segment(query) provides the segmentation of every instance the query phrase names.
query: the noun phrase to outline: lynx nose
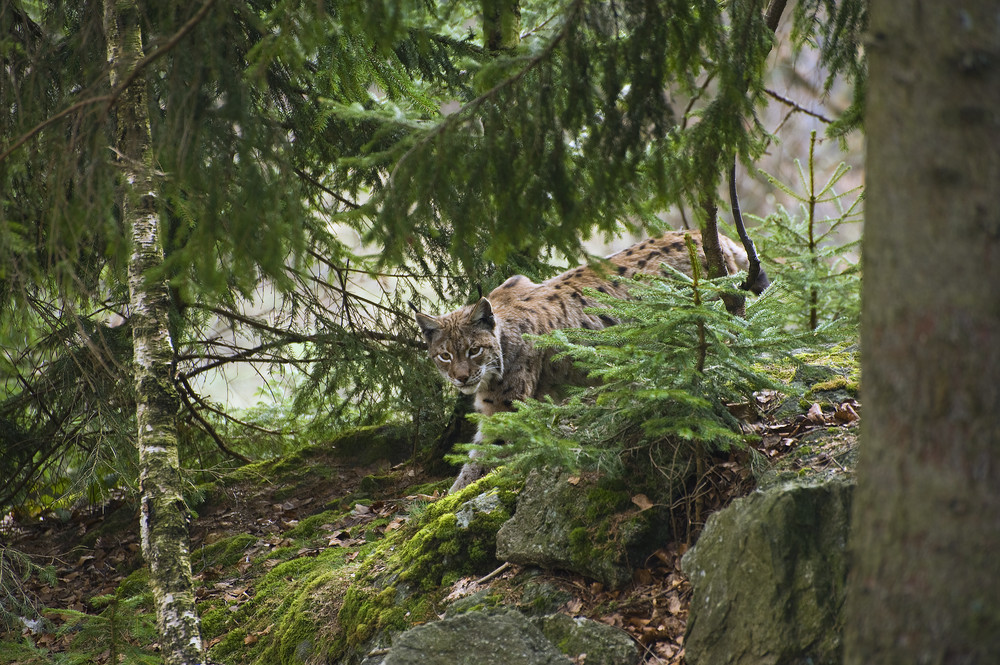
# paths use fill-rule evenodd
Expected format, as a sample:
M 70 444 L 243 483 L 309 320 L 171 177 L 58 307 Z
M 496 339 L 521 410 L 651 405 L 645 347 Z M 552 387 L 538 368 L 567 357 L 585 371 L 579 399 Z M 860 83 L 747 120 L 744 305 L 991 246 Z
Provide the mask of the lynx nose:
M 452 375 L 453 379 L 458 385 L 463 386 L 469 383 L 470 379 L 474 373 L 474 365 L 465 359 L 460 359 L 452 366 Z

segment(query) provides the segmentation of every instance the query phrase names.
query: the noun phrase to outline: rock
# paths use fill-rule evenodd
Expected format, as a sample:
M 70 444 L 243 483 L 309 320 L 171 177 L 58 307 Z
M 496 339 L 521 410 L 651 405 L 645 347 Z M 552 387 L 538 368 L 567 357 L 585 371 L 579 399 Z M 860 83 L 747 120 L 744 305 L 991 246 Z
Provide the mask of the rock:
M 787 482 L 739 500 L 710 517 L 695 547 L 686 554 L 681 563 L 694 588 L 685 640 L 686 660 L 690 665 L 832 665 L 841 662 L 842 612 L 848 566 L 846 550 L 853 482 L 841 478 L 815 479 Z
M 455 514 L 456 520 L 456 525 L 461 529 L 467 529 L 478 514 L 490 514 L 503 509 L 502 503 L 498 494 L 494 492 L 487 492 L 476 496 L 471 500 L 464 503 Z
M 626 633 L 620 629 L 585 618 L 577 618 L 562 614 L 554 614 L 534 620 L 542 632 L 558 649 L 575 661 L 589 665 L 636 665 L 640 660 L 641 654 L 638 644 Z
M 631 581 L 630 555 L 641 561 L 648 552 L 638 551 L 649 543 L 654 510 L 641 513 L 631 504 L 628 492 L 602 487 L 598 479 L 583 479 L 560 470 L 531 471 L 519 496 L 514 516 L 501 527 L 497 534 L 497 558 L 511 563 L 572 571 L 599 581 L 610 587 L 619 587 Z
M 573 595 L 551 583 L 544 581 L 538 582 L 530 579 L 521 585 L 521 596 L 517 605 L 519 610 L 530 616 L 541 616 L 554 613 L 573 599 Z M 531 575 L 527 571 L 524 575 Z
M 394 642 L 382 665 L 495 665 L 500 662 L 506 665 L 569 665 L 573 662 L 560 652 L 531 621 L 515 610 L 498 613 L 473 612 L 415 627 L 401 634 Z

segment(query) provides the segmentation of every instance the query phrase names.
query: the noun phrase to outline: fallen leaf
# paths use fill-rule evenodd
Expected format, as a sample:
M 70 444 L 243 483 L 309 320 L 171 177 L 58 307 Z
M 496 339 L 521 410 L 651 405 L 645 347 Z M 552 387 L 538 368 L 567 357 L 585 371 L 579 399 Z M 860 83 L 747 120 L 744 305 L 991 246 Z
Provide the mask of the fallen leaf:
M 836 409 L 834 416 L 836 420 L 847 423 L 854 422 L 860 418 L 856 411 L 850 403 L 845 402 Z
M 667 605 L 667 609 L 670 614 L 676 614 L 680 611 L 682 607 L 682 603 L 680 599 L 677 595 L 672 595 L 668 598 Z
M 391 521 L 385 526 L 384 531 L 389 532 L 395 530 L 399 528 L 406 522 L 405 518 L 397 517 Z
M 810 407 L 806 415 L 807 420 L 815 424 L 825 424 L 825 418 L 823 414 L 822 409 L 818 403 L 813 403 Z

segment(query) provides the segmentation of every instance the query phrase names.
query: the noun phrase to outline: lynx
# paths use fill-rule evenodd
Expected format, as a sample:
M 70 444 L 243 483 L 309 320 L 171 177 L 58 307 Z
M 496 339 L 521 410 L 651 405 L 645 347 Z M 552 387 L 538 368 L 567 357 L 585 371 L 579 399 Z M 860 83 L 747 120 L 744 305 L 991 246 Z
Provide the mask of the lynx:
M 600 329 L 618 323 L 611 316 L 584 311 L 600 305 L 582 292 L 588 288 L 624 299 L 629 294 L 617 277 L 629 278 L 638 273 L 658 273 L 662 263 L 691 275 L 690 259 L 684 236 L 690 234 L 704 262 L 700 232 L 674 231 L 654 239 L 648 239 L 606 258 L 605 265 L 576 267 L 537 285 L 521 274 L 512 277 L 477 302 L 440 316 L 416 312 L 416 320 L 427 342 L 429 354 L 444 378 L 462 393 L 474 395 L 475 410 L 486 415 L 513 410 L 514 401 L 551 395 L 558 398 L 560 385 L 580 382 L 581 378 L 569 362 L 550 362 L 551 351 L 537 350 L 524 338 L 525 334 L 537 335 L 565 328 Z M 719 236 L 727 271 L 731 274 L 748 268 L 747 255 L 742 246 L 725 236 Z M 477 479 L 483 470 L 471 461 L 464 466 L 450 491 L 454 492 Z M 767 278 L 762 271 L 753 291 L 758 294 L 768 285 Z M 478 433 L 474 443 L 482 439 Z

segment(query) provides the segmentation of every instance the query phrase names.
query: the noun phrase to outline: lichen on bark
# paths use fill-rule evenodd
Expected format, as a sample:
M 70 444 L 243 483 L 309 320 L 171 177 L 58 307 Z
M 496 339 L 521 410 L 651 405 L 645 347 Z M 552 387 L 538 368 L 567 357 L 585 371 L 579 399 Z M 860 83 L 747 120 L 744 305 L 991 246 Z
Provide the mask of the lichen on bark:
M 139 454 L 141 510 L 140 523 L 142 552 L 149 566 L 162 654 L 167 665 L 186 665 L 205 661 L 194 596 L 188 541 L 188 511 L 182 496 L 175 419 L 180 403 L 172 382 L 172 344 L 167 324 L 169 300 L 165 282 L 148 277 L 163 262 L 152 165 L 153 160 L 145 78 L 131 75 L 143 56 L 139 9 L 135 0 L 105 0 L 104 13 L 110 83 L 116 94 L 114 144 L 122 173 L 121 188 L 122 219 L 131 233 L 132 250 L 129 259 L 130 323 L 132 328 L 134 351 L 133 371 L 136 389 L 137 445 Z

